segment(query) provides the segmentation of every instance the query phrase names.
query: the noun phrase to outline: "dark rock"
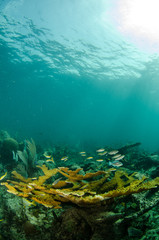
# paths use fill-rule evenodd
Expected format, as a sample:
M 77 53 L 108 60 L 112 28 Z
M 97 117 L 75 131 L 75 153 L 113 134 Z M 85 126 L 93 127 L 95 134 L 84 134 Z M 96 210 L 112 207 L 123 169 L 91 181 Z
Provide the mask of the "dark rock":
M 56 240 L 90 240 L 90 238 L 92 234 L 91 229 L 89 225 L 84 218 L 83 218 L 79 215 L 78 210 L 76 210 L 73 208 L 72 208 L 62 214 L 60 218 L 60 222 L 56 222 L 53 227 L 54 228 L 55 236 L 53 239 Z
M 25 235 L 30 236 L 31 235 L 35 235 L 37 232 L 35 225 L 34 225 L 28 221 L 26 221 L 23 225 L 23 229 L 25 233 Z
M 142 231 L 138 229 L 133 227 L 129 227 L 128 230 L 128 236 L 131 237 L 140 237 L 144 234 L 143 233 Z
M 2 142 L 1 151 L 0 149 L 2 162 L 7 163 L 12 161 L 13 157 L 13 150 L 15 153 L 18 149 L 19 145 L 17 141 L 15 139 L 11 138 L 7 138 Z
M 111 212 L 106 211 L 106 209 L 100 208 L 102 209 L 95 207 L 97 208 L 90 209 L 74 208 L 69 209 L 62 214 L 59 220 L 60 221 L 55 221 L 53 227 L 53 232 L 55 233 L 54 240 L 94 240 L 98 239 L 99 240 L 103 240 L 108 239 L 106 240 L 118 239 L 115 231 L 114 224 L 117 220 L 121 218 L 122 215 Z

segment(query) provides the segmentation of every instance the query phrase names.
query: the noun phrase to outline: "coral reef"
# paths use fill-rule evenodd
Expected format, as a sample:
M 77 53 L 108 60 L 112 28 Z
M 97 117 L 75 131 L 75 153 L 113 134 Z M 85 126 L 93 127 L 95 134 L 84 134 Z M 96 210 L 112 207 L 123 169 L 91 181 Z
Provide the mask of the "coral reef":
M 44 175 L 39 177 L 38 179 L 25 178 L 19 174 L 15 171 L 12 172 L 13 176 L 17 181 L 9 180 L 0 184 L 6 186 L 8 190 L 7 191 L 20 197 L 27 198 L 51 208 L 60 208 L 62 204 L 68 203 L 72 203 L 82 207 L 91 207 L 95 205 L 99 206 L 105 203 L 109 202 L 113 199 L 117 197 L 121 197 L 151 189 L 156 188 L 159 184 L 159 176 L 153 180 L 147 181 L 147 177 L 143 176 L 140 180 L 135 177 L 136 172 L 130 175 L 123 171 L 116 171 L 113 176 L 111 170 L 105 171 L 99 171 L 92 173 L 87 173 L 84 175 L 79 174 L 81 169 L 70 170 L 66 167 L 61 167 L 52 169 L 48 169 L 47 165 L 37 166 L 43 171 Z M 45 181 L 54 176 L 54 178 L 56 174 L 61 174 L 66 178 L 61 181 L 61 177 L 57 179 L 51 184 L 45 184 Z M 91 179 L 97 177 L 98 175 L 98 179 L 90 180 Z
M 123 240 L 133 239 L 135 240 L 158 239 L 158 213 L 159 196 L 158 187 L 159 183 L 158 166 L 158 157 L 157 153 L 152 154 L 142 151 L 138 148 L 141 143 L 130 144 L 117 149 L 121 153 L 125 155 L 122 168 L 113 169 L 108 165 L 111 157 L 104 155 L 102 162 L 98 162 L 99 155 L 96 150 L 88 151 L 85 157 L 81 156 L 75 149 L 71 149 L 67 146 L 54 146 L 54 148 L 37 148 L 33 139 L 19 143 L 19 147 L 12 150 L 8 149 L 5 153 L 14 151 L 16 161 L 13 161 L 14 156 L 10 155 L 10 159 L 5 157 L 5 163 L 0 165 L 1 177 L 7 170 L 7 176 L 1 180 L 0 203 L 0 239 L 10 239 L 37 240 L 41 239 L 68 240 L 102 240 L 106 239 Z M 0 134 L 0 155 L 3 155 L 2 147 L 6 140 L 11 138 L 5 131 Z M 114 150 L 109 146 L 105 147 L 106 151 Z M 8 169 L 6 164 L 7 159 L 11 165 Z M 63 156 L 67 156 L 67 161 L 62 161 Z

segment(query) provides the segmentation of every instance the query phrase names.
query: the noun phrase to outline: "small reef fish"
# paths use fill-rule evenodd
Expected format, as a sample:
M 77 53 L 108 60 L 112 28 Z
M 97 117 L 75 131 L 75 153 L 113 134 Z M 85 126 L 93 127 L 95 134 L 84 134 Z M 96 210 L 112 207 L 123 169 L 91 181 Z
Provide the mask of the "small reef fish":
M 124 165 L 120 162 L 118 161 L 112 161 L 114 162 L 109 162 L 109 165 L 115 167 L 120 167 Z
M 51 162 L 55 163 L 52 155 L 50 153 L 49 155 L 47 151 L 45 152 L 44 152 L 43 156 L 47 159 L 46 162 Z
M 55 162 L 50 159 L 47 159 L 46 162 Z
M 111 172 L 118 170 L 115 168 L 110 168 L 109 171 L 113 171 Z
M 79 152 L 80 155 L 84 157 L 85 155 L 86 157 L 86 152 Z
M 99 156 L 103 156 L 107 154 L 107 151 L 103 151 L 105 152 L 99 152 L 98 154 Z
M 100 153 L 106 151 L 104 150 L 106 149 L 102 148 L 95 151 L 98 153 Z
M 61 161 L 67 161 L 68 159 L 68 157 L 66 156 L 62 158 L 61 157 Z
M 79 152 L 80 155 L 86 155 L 86 152 Z
M 38 185 L 34 183 L 30 183 L 27 185 L 36 186 Z
M 87 157 L 87 160 L 93 159 L 93 157 L 89 156 L 91 157 Z
M 7 172 L 2 176 L 0 177 L 0 181 L 4 179 L 6 177 L 7 173 Z
M 33 189 L 33 187 L 28 184 L 27 187 L 31 189 Z
M 102 162 L 103 162 L 103 159 L 98 159 L 95 161 Z
M 55 163 L 53 159 L 53 157 L 51 157 L 51 158 L 46 160 L 46 162 L 51 162 Z
M 114 159 L 115 159 L 121 156 L 121 154 L 117 154 L 111 157 L 113 158 Z
M 52 184 L 53 186 L 57 184 L 62 178 L 61 176 L 60 178 L 56 179 Z
M 80 189 L 84 189 L 88 187 L 88 184 L 85 184 L 85 185 L 80 188 Z
M 117 161 L 122 160 L 125 156 L 126 155 L 122 155 L 119 157 L 114 159 Z
M 45 151 L 43 154 L 43 156 L 47 158 L 51 158 L 52 155 L 49 151 Z
M 30 178 L 33 180 L 37 180 L 37 177 L 32 177 L 34 178 Z
M 116 150 L 113 150 L 107 153 L 110 155 L 115 155 L 120 151 Z
M 47 158 L 51 158 L 51 155 L 43 155 Z

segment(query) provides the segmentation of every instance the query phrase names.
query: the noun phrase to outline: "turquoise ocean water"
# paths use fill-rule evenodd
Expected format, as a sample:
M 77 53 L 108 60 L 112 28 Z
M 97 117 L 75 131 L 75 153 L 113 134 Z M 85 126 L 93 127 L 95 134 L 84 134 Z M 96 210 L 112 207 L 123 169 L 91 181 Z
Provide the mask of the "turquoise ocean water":
M 133 142 L 141 142 L 143 147 L 149 150 L 159 151 L 159 58 L 156 45 L 141 39 L 140 44 L 137 39 L 124 34 L 119 27 L 120 23 L 117 8 L 119 1 L 103 0 L 60 0 L 56 1 L 46 0 L 0 0 L 0 7 L 0 129 L 6 130 L 12 135 L 22 139 L 34 139 L 36 143 L 52 144 L 61 142 L 77 146 L 102 146 L 106 144 L 116 146 Z

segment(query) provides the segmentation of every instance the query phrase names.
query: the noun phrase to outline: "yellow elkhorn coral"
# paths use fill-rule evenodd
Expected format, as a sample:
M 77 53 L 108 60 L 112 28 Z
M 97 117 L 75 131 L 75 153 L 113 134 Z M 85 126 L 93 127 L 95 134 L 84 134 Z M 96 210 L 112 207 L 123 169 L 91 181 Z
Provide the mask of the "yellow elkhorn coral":
M 108 199 L 112 199 L 116 197 L 124 196 L 136 193 L 155 188 L 159 185 L 159 176 L 153 180 L 147 181 L 146 176 L 139 180 L 140 179 L 135 178 L 135 173 L 129 175 L 123 171 L 116 171 L 113 177 L 111 177 L 112 173 L 111 170 L 105 171 L 98 171 L 94 173 L 87 173 L 84 175 L 79 174 L 81 169 L 71 170 L 65 167 L 60 168 L 48 169 L 45 165 L 37 167 L 41 168 L 45 175 L 39 177 L 38 179 L 34 179 L 30 178 L 26 179 L 15 171 L 12 172 L 14 178 L 16 178 L 16 181 L 9 180 L 1 184 L 6 186 L 8 190 L 7 191 L 18 196 L 29 199 L 44 205 L 44 206 L 52 208 L 60 208 L 63 203 L 71 202 L 79 206 L 88 207 L 96 205 L 100 205 L 103 201 L 107 202 Z M 64 178 L 63 180 L 59 179 L 55 180 L 53 184 L 45 184 L 45 181 L 55 175 L 59 172 Z M 98 176 L 98 179 L 92 180 L 87 181 L 87 179 L 91 179 Z

